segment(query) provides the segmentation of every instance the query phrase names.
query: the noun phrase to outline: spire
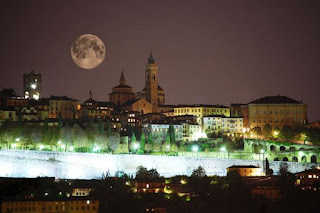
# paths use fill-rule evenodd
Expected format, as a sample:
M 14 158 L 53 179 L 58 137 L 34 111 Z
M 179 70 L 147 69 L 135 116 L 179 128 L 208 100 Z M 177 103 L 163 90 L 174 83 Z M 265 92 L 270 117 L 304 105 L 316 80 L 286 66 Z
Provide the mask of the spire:
M 126 85 L 126 81 L 124 76 L 123 69 L 121 74 L 120 81 L 120 85 Z
M 90 99 L 92 99 L 92 94 L 91 89 L 89 93 Z
M 154 64 L 155 62 L 152 54 L 152 50 L 150 53 L 150 55 L 148 59 L 148 64 Z

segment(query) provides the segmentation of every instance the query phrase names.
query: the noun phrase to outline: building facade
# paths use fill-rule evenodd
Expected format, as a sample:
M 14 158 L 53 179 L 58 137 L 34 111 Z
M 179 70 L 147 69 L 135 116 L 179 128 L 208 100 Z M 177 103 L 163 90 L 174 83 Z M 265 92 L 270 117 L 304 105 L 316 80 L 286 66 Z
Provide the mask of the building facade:
M 126 102 L 130 100 L 134 100 L 136 98 L 136 94 L 135 94 L 133 89 L 131 86 L 127 85 L 127 83 L 124 76 L 124 74 L 122 71 L 120 79 L 119 84 L 118 86 L 112 88 L 112 93 L 109 94 L 109 101 L 114 103 L 116 106 L 120 106 L 124 104 Z
M 180 105 L 176 106 L 174 110 L 174 114 L 175 116 L 188 115 L 192 115 L 197 117 L 197 124 L 198 122 L 202 128 L 203 126 L 202 118 L 205 116 L 214 115 L 222 115 L 226 117 L 230 117 L 230 108 L 227 107 L 222 105 L 206 105 L 199 104 L 195 105 Z
M 281 128 L 286 125 L 290 126 L 303 125 L 307 123 L 307 105 L 303 104 L 303 103 L 287 97 L 278 95 L 279 96 L 267 96 L 248 103 L 249 128 L 253 128 L 258 127 L 263 128 L 266 124 L 270 124 L 271 127 L 277 127 Z
M 33 99 L 37 100 L 42 97 L 42 85 L 41 74 L 35 74 L 32 68 L 31 72 L 23 75 L 23 81 L 24 97 L 28 99 Z
M 159 86 L 158 81 L 158 65 L 156 64 L 151 52 L 150 56 L 149 56 L 147 64 L 145 66 L 145 87 L 139 94 L 140 98 L 145 98 L 147 101 L 151 103 L 152 107 L 152 112 L 156 112 L 160 111 L 158 109 L 159 105 L 163 105 L 165 102 L 165 93 L 163 89 Z
M 66 96 L 50 96 L 49 101 L 49 118 L 54 119 L 58 119 L 60 115 L 62 119 L 71 119 L 78 118 L 78 101 L 74 99 L 70 98 Z

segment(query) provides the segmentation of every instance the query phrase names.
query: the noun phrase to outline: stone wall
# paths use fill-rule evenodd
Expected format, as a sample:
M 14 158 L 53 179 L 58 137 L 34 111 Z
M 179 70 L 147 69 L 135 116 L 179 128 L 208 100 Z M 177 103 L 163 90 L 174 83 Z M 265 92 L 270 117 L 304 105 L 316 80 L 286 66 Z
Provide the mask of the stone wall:
M 154 168 L 162 175 L 166 177 L 177 175 L 191 175 L 192 171 L 199 166 L 204 167 L 208 175 L 226 175 L 226 168 L 233 165 L 257 165 L 262 167 L 262 161 L 256 160 L 225 159 L 215 158 L 201 158 L 196 156 L 192 157 L 180 156 L 164 156 L 142 155 L 133 155 L 125 154 L 121 155 L 101 154 L 78 153 L 58 152 L 48 152 L 13 150 L 0 150 L 0 163 L 1 167 L 0 174 L 1 177 L 41 177 L 45 176 L 52 177 L 70 179 L 91 179 L 100 178 L 104 172 L 109 171 L 111 176 L 117 171 L 123 171 L 130 175 L 134 175 L 137 167 L 141 165 L 149 169 Z M 298 172 L 309 168 L 314 164 L 304 164 L 292 162 L 288 162 L 289 166 L 291 172 Z M 277 173 L 280 162 L 270 162 L 271 168 Z

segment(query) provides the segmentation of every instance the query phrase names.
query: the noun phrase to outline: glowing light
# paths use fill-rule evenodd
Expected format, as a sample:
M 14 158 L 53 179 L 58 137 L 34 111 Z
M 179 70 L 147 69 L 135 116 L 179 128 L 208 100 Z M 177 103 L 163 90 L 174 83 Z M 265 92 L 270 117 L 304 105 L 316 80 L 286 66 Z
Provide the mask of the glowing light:
M 226 148 L 225 147 L 221 147 L 220 151 L 225 152 L 226 152 Z
M 96 143 L 93 149 L 93 152 L 98 152 L 100 149 L 97 145 Z
M 170 149 L 170 145 L 167 145 L 166 148 L 169 149 Z
M 63 143 L 59 140 L 58 143 L 59 144 Z
M 279 131 L 274 131 L 273 134 L 274 137 L 277 137 L 279 135 Z
M 35 84 L 31 84 L 31 88 L 34 89 L 36 89 L 37 85 Z
M 65 144 L 61 144 L 61 148 L 64 149 L 66 148 L 66 145 Z
M 20 141 L 20 138 L 16 138 L 15 140 L 16 142 Z
M 193 153 L 194 152 L 198 152 L 198 146 L 196 145 L 195 144 L 192 148 Z
M 263 150 L 262 148 L 260 151 L 261 154 L 264 154 L 265 152 L 264 148 Z
M 40 144 L 39 147 L 41 150 L 44 149 L 44 145 Z
M 138 149 L 140 145 L 138 143 L 134 143 L 133 146 L 133 147 L 136 151 Z
M 180 183 L 183 184 L 187 184 L 187 181 L 185 179 L 181 179 Z
M 194 133 L 194 137 L 197 141 L 199 138 L 207 138 L 207 137 L 206 133 L 199 131 Z
M 72 146 L 70 146 L 69 149 L 70 151 L 74 151 L 74 147 Z
M 11 145 L 12 148 L 16 148 L 17 146 L 18 145 L 14 143 L 12 144 Z

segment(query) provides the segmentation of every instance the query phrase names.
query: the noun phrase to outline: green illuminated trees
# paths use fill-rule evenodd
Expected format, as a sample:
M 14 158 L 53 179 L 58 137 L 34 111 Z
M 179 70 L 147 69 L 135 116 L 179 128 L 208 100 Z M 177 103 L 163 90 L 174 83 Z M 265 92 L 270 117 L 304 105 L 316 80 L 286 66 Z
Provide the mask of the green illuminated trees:
M 270 138 L 272 133 L 272 128 L 270 124 L 265 124 L 263 128 L 263 134 L 265 137 L 266 138 Z
M 145 147 L 145 133 L 143 132 L 141 133 L 140 142 L 139 152 L 140 154 L 144 153 Z
M 193 170 L 191 177 L 205 177 L 206 176 L 206 172 L 204 168 L 201 166 L 199 166 L 199 167 Z

